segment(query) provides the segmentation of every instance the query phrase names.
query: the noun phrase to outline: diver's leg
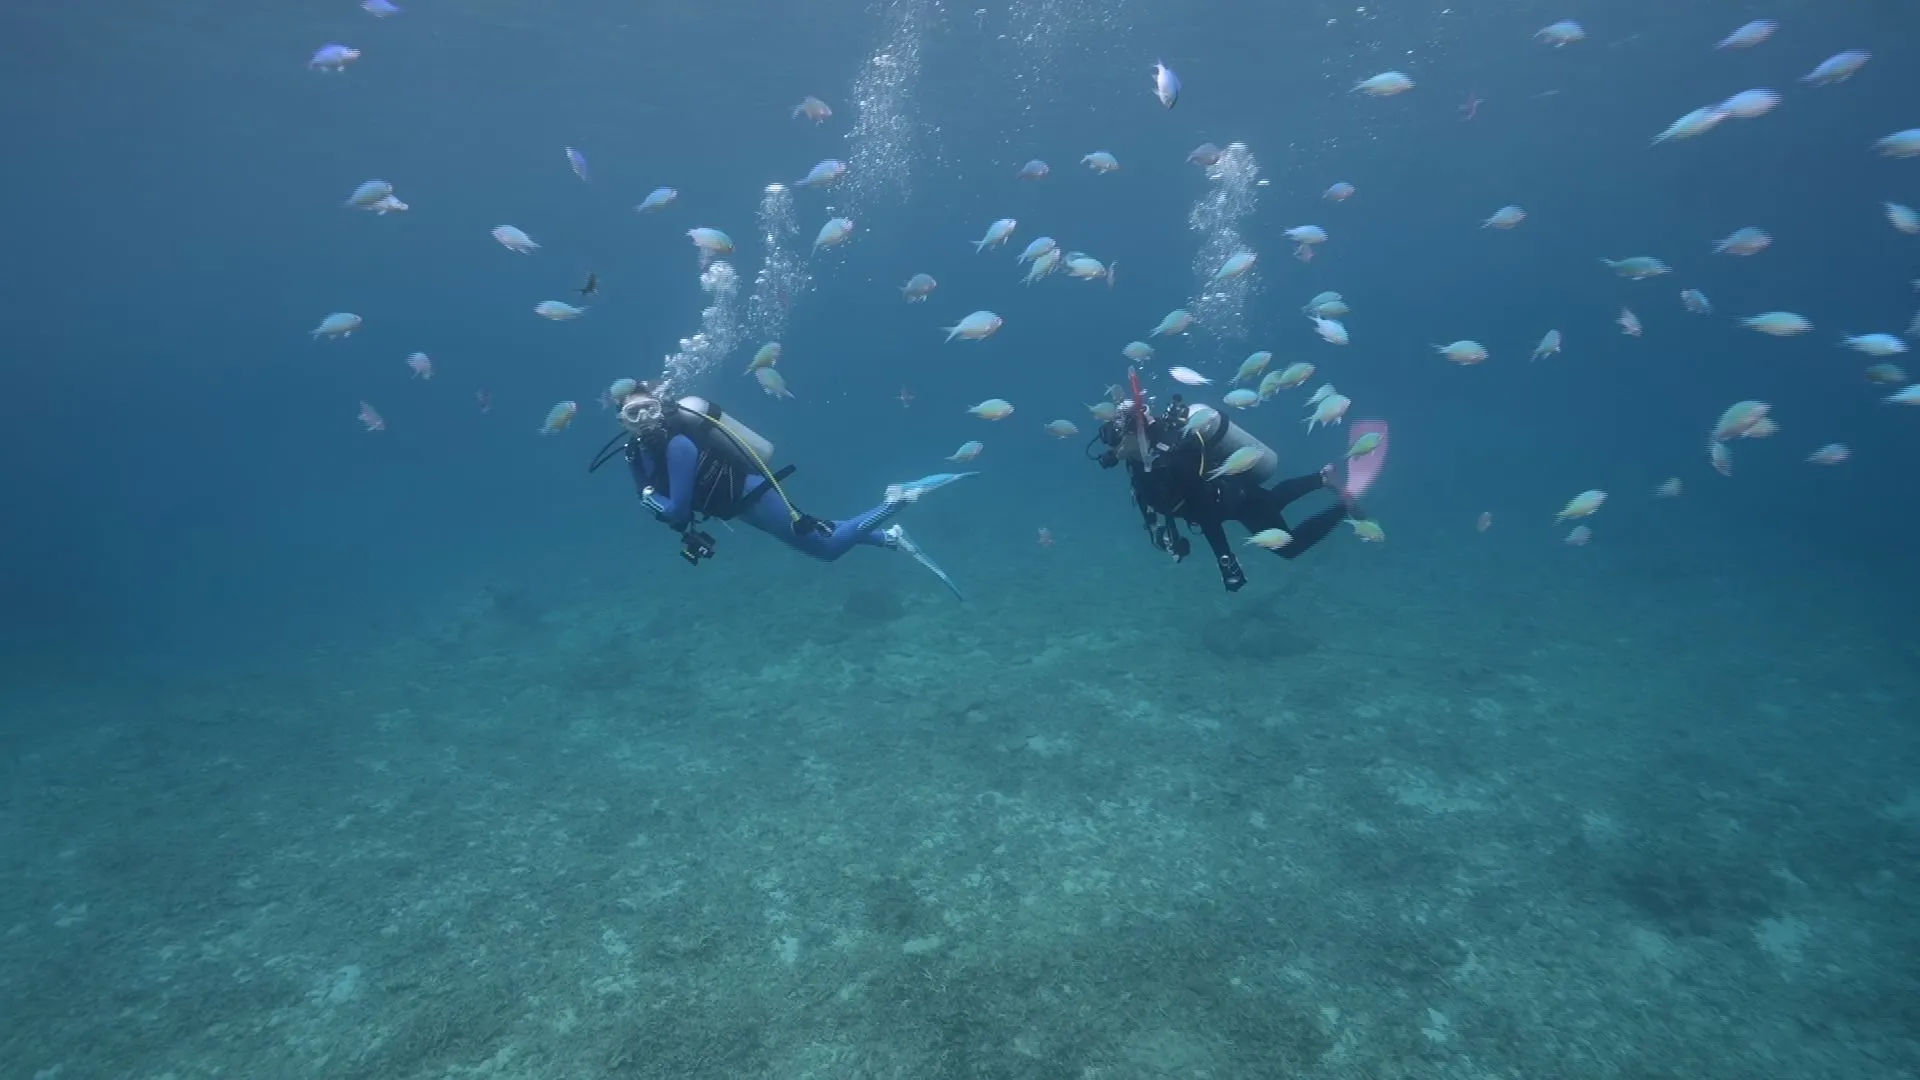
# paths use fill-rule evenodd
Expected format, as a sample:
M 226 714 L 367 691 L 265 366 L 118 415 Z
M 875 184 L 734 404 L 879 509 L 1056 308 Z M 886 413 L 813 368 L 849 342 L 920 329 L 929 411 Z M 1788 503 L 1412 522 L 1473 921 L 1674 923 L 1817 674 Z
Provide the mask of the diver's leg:
M 897 503 L 884 503 L 856 517 L 838 521 L 823 521 L 802 515 L 798 522 L 786 502 L 775 491 L 750 499 L 739 517 L 748 524 L 815 558 L 831 562 L 862 543 L 889 548 L 893 546 L 880 531 L 897 508 Z M 750 496 L 764 481 L 754 476 L 745 486 Z
M 1289 531 L 1293 539 L 1285 546 L 1276 550 L 1276 554 L 1288 559 L 1294 558 L 1311 548 L 1347 519 L 1349 510 L 1345 504 L 1337 502 L 1302 522 Z
M 1283 508 L 1302 497 L 1324 488 L 1330 488 L 1330 473 L 1324 469 L 1322 471 L 1280 481 L 1268 490 L 1276 510 Z

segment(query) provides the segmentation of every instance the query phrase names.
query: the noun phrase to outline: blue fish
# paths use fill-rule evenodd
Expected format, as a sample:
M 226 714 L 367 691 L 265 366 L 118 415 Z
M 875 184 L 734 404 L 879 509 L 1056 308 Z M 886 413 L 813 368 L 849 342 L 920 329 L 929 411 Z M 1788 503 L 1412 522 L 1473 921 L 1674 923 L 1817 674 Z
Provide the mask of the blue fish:
M 364 10 L 376 17 L 383 18 L 399 13 L 401 9 L 389 0 L 363 0 L 360 6 Z
M 1176 105 L 1181 91 L 1181 82 L 1176 73 L 1161 62 L 1156 60 L 1155 71 L 1155 95 L 1163 106 L 1169 110 Z
M 660 187 L 648 194 L 643 201 L 635 209 L 640 212 L 650 212 L 663 208 L 676 200 L 679 194 L 677 190 L 671 187 Z
M 566 147 L 565 152 L 566 157 L 575 174 L 583 181 L 589 180 L 589 173 L 586 159 L 580 152 L 571 147 Z

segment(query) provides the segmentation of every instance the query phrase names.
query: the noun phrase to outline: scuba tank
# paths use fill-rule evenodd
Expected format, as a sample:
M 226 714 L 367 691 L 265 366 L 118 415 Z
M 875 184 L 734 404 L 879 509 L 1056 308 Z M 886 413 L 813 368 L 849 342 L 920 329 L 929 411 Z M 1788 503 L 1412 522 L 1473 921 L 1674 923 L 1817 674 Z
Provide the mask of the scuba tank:
M 1261 459 L 1255 466 L 1241 474 L 1257 484 L 1264 485 L 1274 478 L 1279 469 L 1279 457 L 1273 450 L 1242 427 L 1234 423 L 1223 414 L 1216 411 L 1214 419 L 1201 424 L 1195 434 L 1201 440 L 1204 451 L 1204 466 L 1209 469 L 1218 466 L 1239 449 L 1251 447 L 1261 451 Z
M 722 458 L 746 471 L 771 475 L 770 461 L 775 449 L 771 442 L 723 411 L 719 406 L 699 396 L 689 395 L 664 406 L 662 418 L 671 432 L 685 436 L 703 450 Z

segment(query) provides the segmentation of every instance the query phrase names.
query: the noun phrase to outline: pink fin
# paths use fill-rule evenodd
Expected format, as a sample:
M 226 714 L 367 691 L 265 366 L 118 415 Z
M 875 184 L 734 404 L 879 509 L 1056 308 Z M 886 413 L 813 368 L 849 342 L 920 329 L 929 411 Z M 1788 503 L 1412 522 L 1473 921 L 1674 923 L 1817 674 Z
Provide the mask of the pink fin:
M 1376 450 L 1359 457 L 1347 459 L 1344 490 L 1347 495 L 1356 499 L 1365 494 L 1378 477 L 1386 462 L 1389 446 L 1388 424 L 1382 420 L 1357 420 L 1349 425 L 1349 448 L 1365 435 L 1378 433 L 1380 440 Z

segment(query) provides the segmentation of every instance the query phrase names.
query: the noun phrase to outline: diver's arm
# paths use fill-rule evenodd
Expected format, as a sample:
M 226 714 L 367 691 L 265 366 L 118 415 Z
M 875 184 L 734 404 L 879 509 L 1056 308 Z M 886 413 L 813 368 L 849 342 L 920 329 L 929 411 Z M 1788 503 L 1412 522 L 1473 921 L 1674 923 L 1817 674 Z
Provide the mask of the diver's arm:
M 682 435 L 675 435 L 668 441 L 666 453 L 668 485 L 668 496 L 658 512 L 659 519 L 678 530 L 685 530 L 692 522 L 692 505 L 695 489 L 695 476 L 699 460 L 699 449 L 691 440 Z

